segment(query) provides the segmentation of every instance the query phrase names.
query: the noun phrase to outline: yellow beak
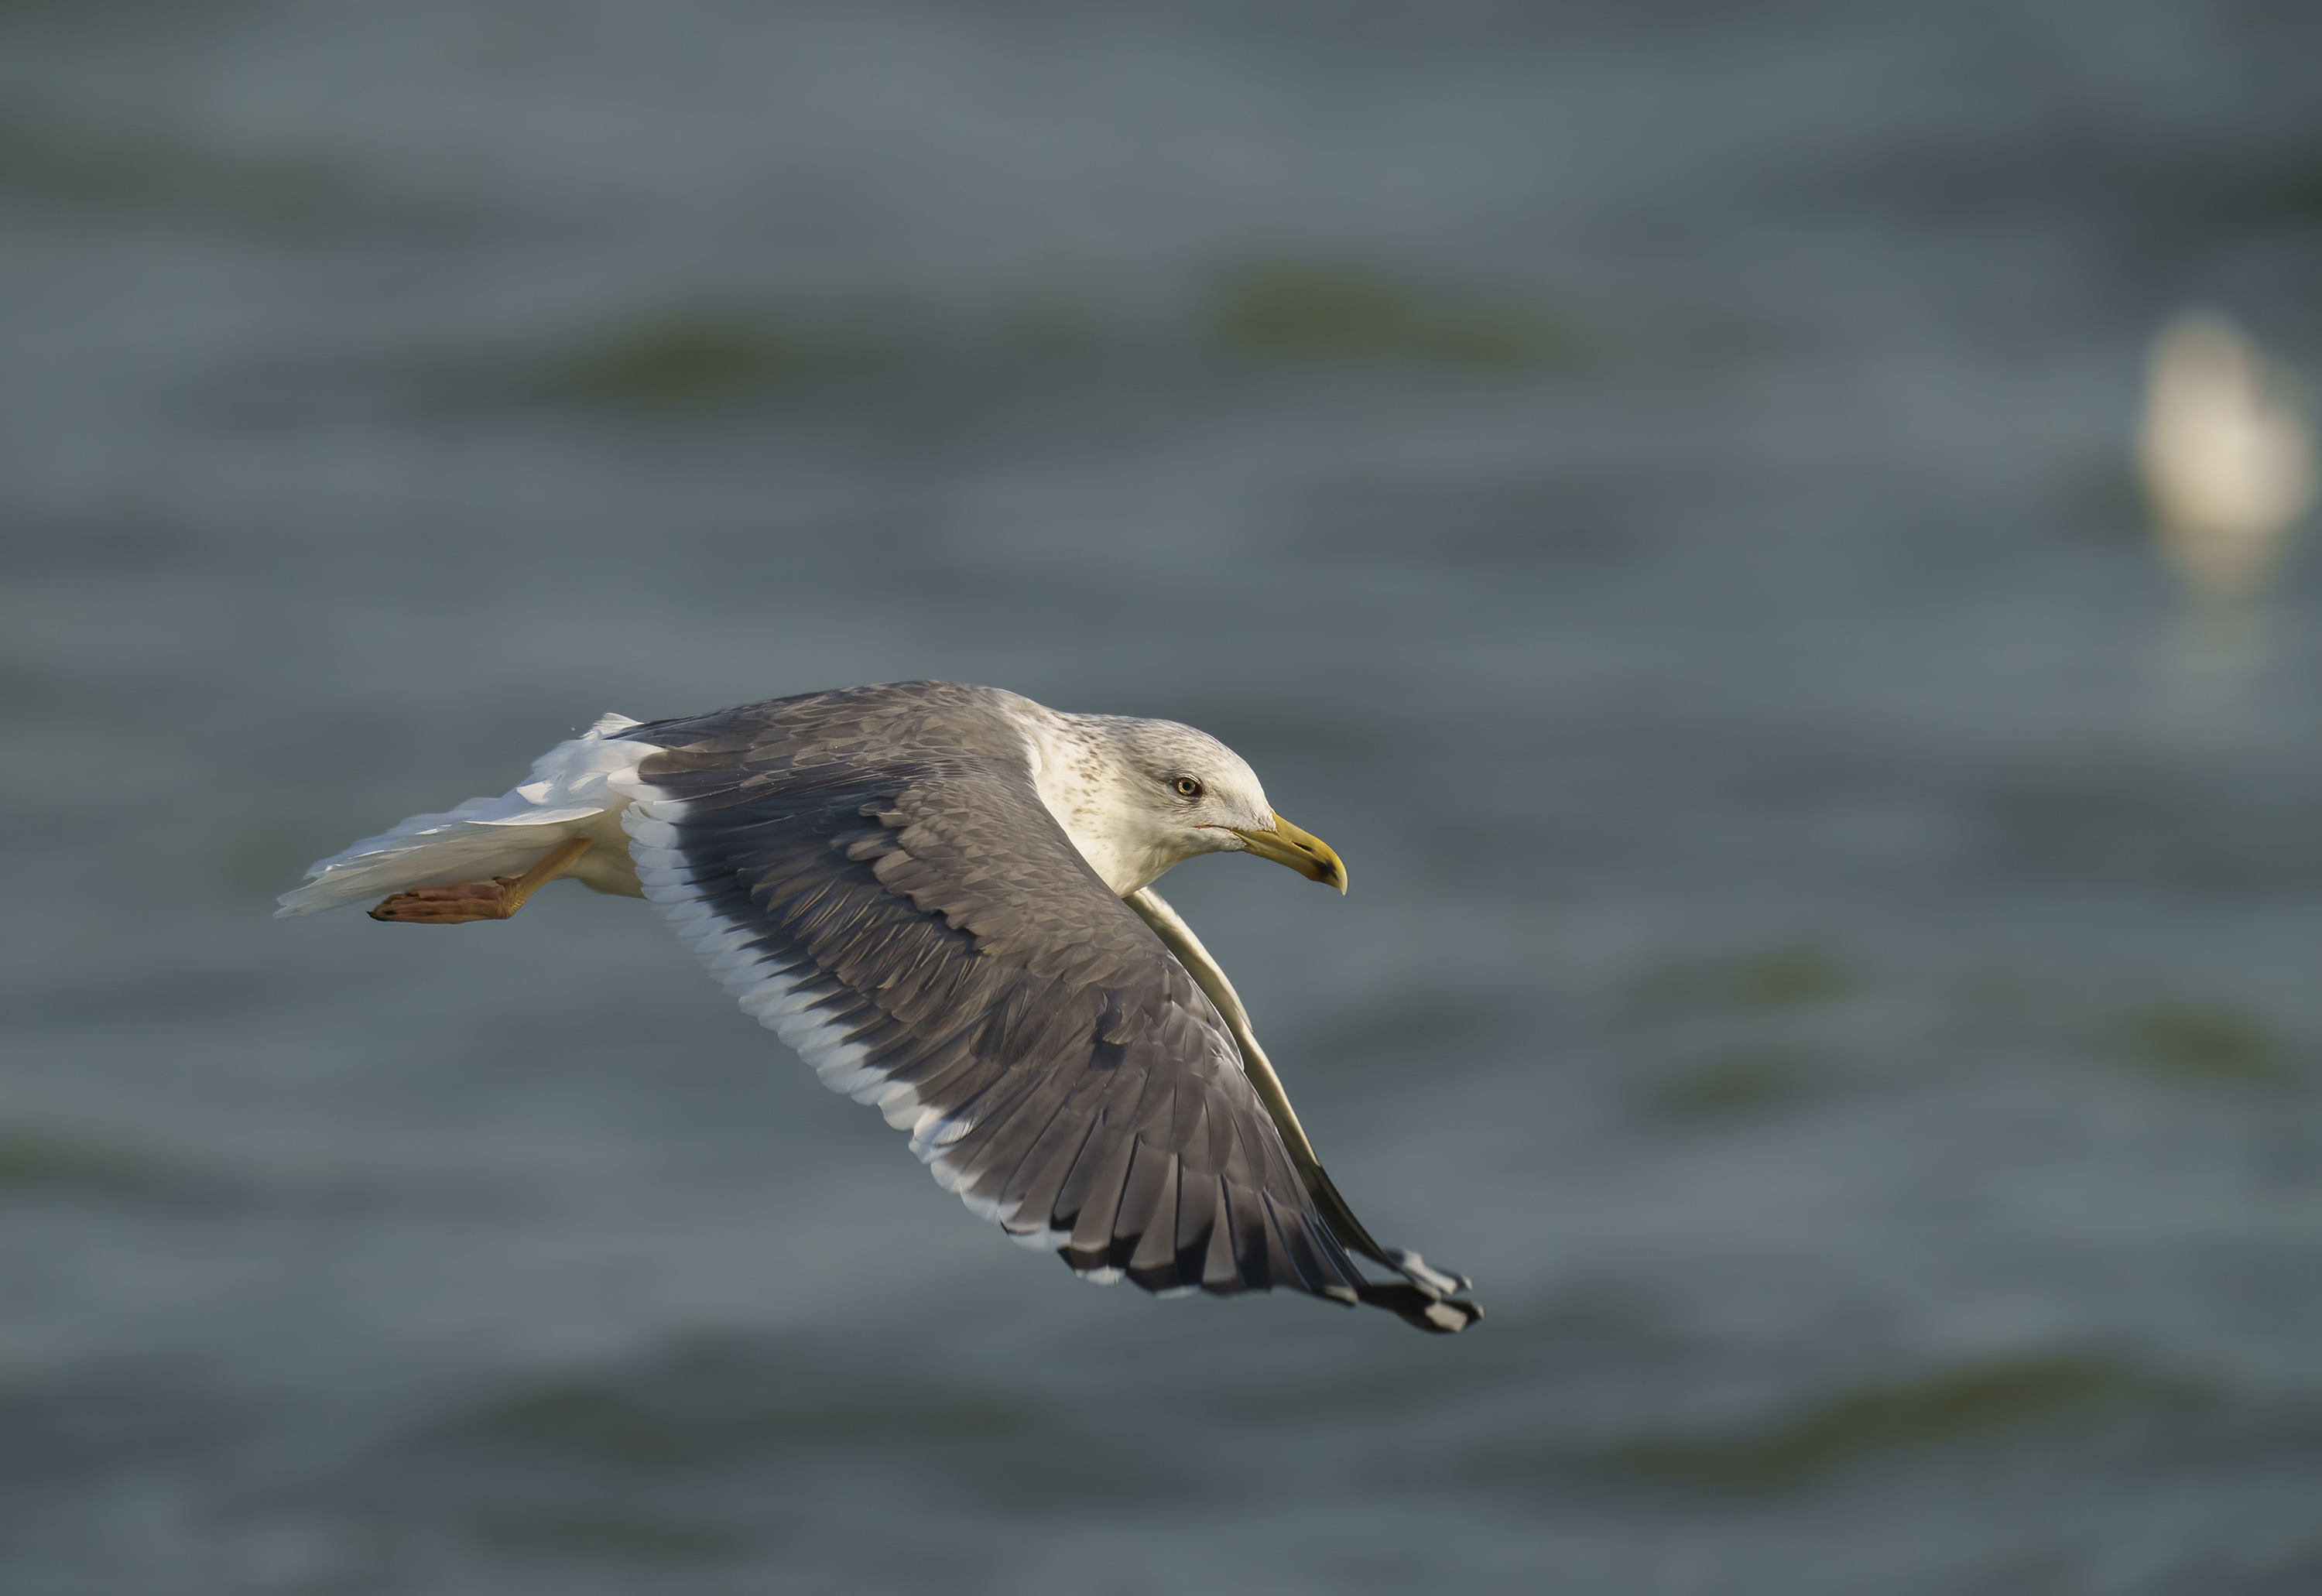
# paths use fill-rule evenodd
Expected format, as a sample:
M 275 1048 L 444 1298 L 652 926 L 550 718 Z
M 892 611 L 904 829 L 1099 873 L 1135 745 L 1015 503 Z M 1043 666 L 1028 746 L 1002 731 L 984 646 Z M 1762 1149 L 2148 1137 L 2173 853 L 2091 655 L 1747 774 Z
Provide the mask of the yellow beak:
M 1273 829 L 1229 828 L 1244 840 L 1247 852 L 1289 867 L 1308 879 L 1337 889 L 1344 895 L 1348 886 L 1348 875 L 1342 861 L 1327 844 L 1276 815 Z

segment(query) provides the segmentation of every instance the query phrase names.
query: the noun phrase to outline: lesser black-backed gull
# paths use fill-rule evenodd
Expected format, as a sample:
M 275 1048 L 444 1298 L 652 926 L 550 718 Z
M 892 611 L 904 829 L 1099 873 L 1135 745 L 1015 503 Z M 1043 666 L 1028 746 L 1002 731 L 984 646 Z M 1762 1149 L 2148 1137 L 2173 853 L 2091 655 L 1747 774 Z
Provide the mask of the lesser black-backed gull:
M 1249 766 L 1211 736 L 1168 721 L 1058 713 L 1002 689 L 913 681 L 806 695 L 649 724 L 614 715 L 543 756 L 514 791 L 412 819 L 318 863 L 281 904 L 285 917 L 390 894 L 371 912 L 378 920 L 441 925 L 509 917 L 545 881 L 569 876 L 597 891 L 647 898 L 747 1011 L 804 1056 L 828 1086 L 879 1108 L 943 1185 L 1025 1245 L 1057 1252 L 1078 1274 L 1161 1292 L 1296 1290 L 1385 1308 L 1430 1332 L 1458 1332 L 1482 1316 L 1461 1279 L 1374 1241 L 1324 1172 L 1223 971 L 1150 884 L 1174 865 L 1204 853 L 1252 853 L 1344 891 L 1346 870 L 1330 847 L 1275 815 Z M 1366 1277 L 1351 1253 L 1393 1272 L 1384 1283 Z

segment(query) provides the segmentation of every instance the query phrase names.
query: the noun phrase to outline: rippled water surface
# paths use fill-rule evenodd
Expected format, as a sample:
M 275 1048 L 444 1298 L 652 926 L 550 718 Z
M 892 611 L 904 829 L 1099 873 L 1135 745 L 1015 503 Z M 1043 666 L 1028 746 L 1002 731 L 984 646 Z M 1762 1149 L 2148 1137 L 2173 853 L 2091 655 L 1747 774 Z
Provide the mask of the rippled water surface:
M 2250 4 L 1175 5 L 21 4 L 0 9 L 0 523 L 8 561 L 0 695 L 13 760 L 0 1125 L 0 1584 L 14 1595 L 1553 1591 L 1598 1596 L 2309 1591 L 2322 1587 L 2322 724 L 2314 561 L 2296 550 L 2252 615 L 2189 617 L 2148 546 L 2124 461 L 2145 338 L 2185 302 L 2225 305 L 2310 373 L 2322 369 L 2322 141 L 2311 8 Z M 922 675 L 999 683 L 1062 707 L 1166 716 L 1215 731 L 1352 867 L 1346 900 L 1234 859 L 1197 862 L 1167 887 L 1237 978 L 1338 1181 L 1377 1232 L 1476 1275 L 1490 1319 L 1450 1342 L 1303 1300 L 1150 1301 L 1009 1247 L 725 1000 L 641 905 L 559 888 L 511 924 L 440 932 L 267 915 L 307 862 L 406 814 L 509 786 L 535 753 L 608 709 L 650 717 L 821 687 Z

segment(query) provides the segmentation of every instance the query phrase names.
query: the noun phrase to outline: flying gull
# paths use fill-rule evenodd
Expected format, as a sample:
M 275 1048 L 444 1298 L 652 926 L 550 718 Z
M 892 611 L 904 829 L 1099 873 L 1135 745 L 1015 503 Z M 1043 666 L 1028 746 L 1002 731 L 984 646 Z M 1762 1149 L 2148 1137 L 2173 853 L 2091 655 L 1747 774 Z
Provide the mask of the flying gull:
M 1424 1331 L 1455 1333 L 1482 1317 L 1463 1279 L 1373 1241 L 1321 1165 L 1229 980 L 1186 924 L 1150 887 L 1170 867 L 1203 853 L 1248 853 L 1345 891 L 1345 866 L 1327 845 L 1274 814 L 1250 767 L 1211 736 L 1168 721 L 1059 713 L 1003 689 L 912 681 L 810 694 L 644 724 L 615 714 L 547 752 L 511 793 L 415 817 L 315 865 L 279 911 L 288 917 L 380 896 L 373 919 L 437 926 L 510 917 L 547 881 L 570 876 L 596 891 L 648 898 L 745 1010 L 800 1053 L 829 1087 L 881 1108 L 939 1182 L 1025 1246 L 1056 1252 L 1082 1277 L 1166 1293 L 1292 1290 L 1387 1309 Z M 1350 1254 L 1372 1261 L 1392 1278 L 1370 1279 Z

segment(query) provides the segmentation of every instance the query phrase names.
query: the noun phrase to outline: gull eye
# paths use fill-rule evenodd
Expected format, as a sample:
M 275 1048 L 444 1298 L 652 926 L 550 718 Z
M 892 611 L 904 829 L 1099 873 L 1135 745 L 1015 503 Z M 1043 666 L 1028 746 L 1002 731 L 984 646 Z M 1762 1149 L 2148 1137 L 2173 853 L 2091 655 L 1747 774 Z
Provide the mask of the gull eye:
M 1202 798 L 1204 789 L 1200 781 L 1189 776 L 1178 776 L 1171 784 L 1173 790 L 1180 797 L 1190 799 Z

